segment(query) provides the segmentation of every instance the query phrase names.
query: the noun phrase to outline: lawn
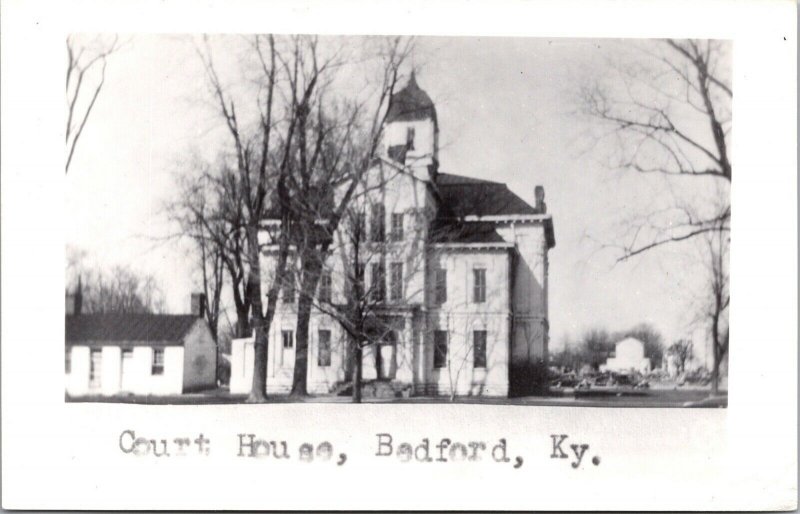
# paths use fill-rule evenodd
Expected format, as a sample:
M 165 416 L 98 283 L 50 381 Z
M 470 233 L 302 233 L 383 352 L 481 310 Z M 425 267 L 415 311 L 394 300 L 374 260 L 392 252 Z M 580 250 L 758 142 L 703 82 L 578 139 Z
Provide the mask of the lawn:
M 465 404 L 539 406 L 590 407 L 624 407 L 628 408 L 643 407 L 709 407 L 727 407 L 727 394 L 723 392 L 719 397 L 709 401 L 709 391 L 699 389 L 636 391 L 592 390 L 574 394 L 570 391 L 555 391 L 547 396 L 530 396 L 515 398 L 497 398 L 457 397 L 454 403 Z M 162 405 L 204 405 L 245 403 L 246 395 L 231 395 L 223 388 L 206 391 L 170 396 L 148 396 L 130 395 L 106 397 L 102 396 L 76 397 L 65 397 L 66 402 L 115 403 Z M 330 395 L 310 396 L 301 400 L 284 395 L 271 395 L 268 403 L 350 403 L 350 398 Z M 447 397 L 421 397 L 385 399 L 364 398 L 362 403 L 451 403 Z

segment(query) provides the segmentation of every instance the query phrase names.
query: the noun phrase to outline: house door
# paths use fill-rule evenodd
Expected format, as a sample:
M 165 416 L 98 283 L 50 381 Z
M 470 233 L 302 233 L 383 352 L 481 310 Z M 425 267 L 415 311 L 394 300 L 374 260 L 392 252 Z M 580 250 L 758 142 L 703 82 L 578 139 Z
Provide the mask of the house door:
M 389 331 L 383 339 L 378 345 L 376 349 L 376 367 L 378 379 L 383 380 L 389 380 L 393 379 L 396 373 L 396 354 L 397 340 L 395 331 Z
M 121 377 L 120 392 L 133 392 L 134 382 L 134 370 L 133 349 L 123 349 L 121 353 Z
M 283 368 L 293 369 L 295 360 L 295 352 L 294 335 L 293 331 L 283 330 L 282 333 L 279 364 Z
M 98 348 L 93 348 L 90 350 L 89 387 L 90 390 L 99 390 L 101 386 L 101 376 L 102 354 L 102 350 Z

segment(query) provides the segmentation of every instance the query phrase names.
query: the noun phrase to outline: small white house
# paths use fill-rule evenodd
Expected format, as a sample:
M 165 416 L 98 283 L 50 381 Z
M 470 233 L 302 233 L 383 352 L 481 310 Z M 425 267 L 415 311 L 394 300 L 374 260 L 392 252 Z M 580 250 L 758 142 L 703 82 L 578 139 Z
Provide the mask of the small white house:
M 650 359 L 645 357 L 644 350 L 644 343 L 637 339 L 630 337 L 616 343 L 614 357 L 608 358 L 605 364 L 600 367 L 601 371 L 610 371 L 621 372 L 638 371 L 644 373 L 649 372 L 651 368 Z
M 68 295 L 65 322 L 65 363 L 66 391 L 69 396 L 136 394 L 141 395 L 174 395 L 215 386 L 217 361 L 215 341 L 202 314 L 202 298 L 193 298 L 193 305 L 199 306 L 200 312 L 188 315 L 141 314 L 114 313 L 102 314 L 81 314 L 79 295 Z

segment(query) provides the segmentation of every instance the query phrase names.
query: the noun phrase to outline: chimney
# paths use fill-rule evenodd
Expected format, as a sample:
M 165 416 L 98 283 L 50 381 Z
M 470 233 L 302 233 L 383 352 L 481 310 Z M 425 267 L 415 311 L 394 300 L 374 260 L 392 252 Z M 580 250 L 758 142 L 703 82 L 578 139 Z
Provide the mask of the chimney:
M 205 317 L 206 309 L 206 299 L 205 294 L 199 293 L 193 293 L 191 296 L 191 314 L 198 317 Z
M 65 315 L 80 315 L 82 307 L 82 287 L 81 278 L 79 275 L 78 284 L 75 292 L 71 294 L 66 294 L 65 301 Z
M 545 194 L 543 186 L 537 185 L 535 188 L 535 208 L 538 214 L 542 214 L 546 213 L 546 203 L 544 202 Z

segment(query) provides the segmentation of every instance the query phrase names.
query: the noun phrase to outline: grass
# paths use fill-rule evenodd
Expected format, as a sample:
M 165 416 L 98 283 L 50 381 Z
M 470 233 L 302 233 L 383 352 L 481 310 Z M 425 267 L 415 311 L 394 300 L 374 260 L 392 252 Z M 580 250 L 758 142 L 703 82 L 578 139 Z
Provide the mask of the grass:
M 564 391 L 546 396 L 530 396 L 515 398 L 458 397 L 452 402 L 446 397 L 435 397 L 427 396 L 389 399 L 363 398 L 362 403 L 368 404 L 374 403 L 445 404 L 449 403 L 485 405 L 554 406 L 590 407 L 651 408 L 672 408 L 688 406 L 713 408 L 727 405 L 727 394 L 723 393 L 716 399 L 709 401 L 709 390 L 681 390 L 649 390 L 632 395 L 618 394 L 613 391 L 603 391 L 599 394 L 580 394 L 576 396 Z M 181 395 L 162 396 L 138 395 L 65 397 L 65 401 L 72 403 L 116 403 L 162 405 L 203 405 L 244 404 L 247 395 L 230 395 L 226 389 L 221 388 L 212 390 Z M 267 403 L 334 403 L 349 404 L 352 400 L 348 397 L 326 395 L 312 395 L 303 399 L 291 398 L 287 395 L 270 395 Z

